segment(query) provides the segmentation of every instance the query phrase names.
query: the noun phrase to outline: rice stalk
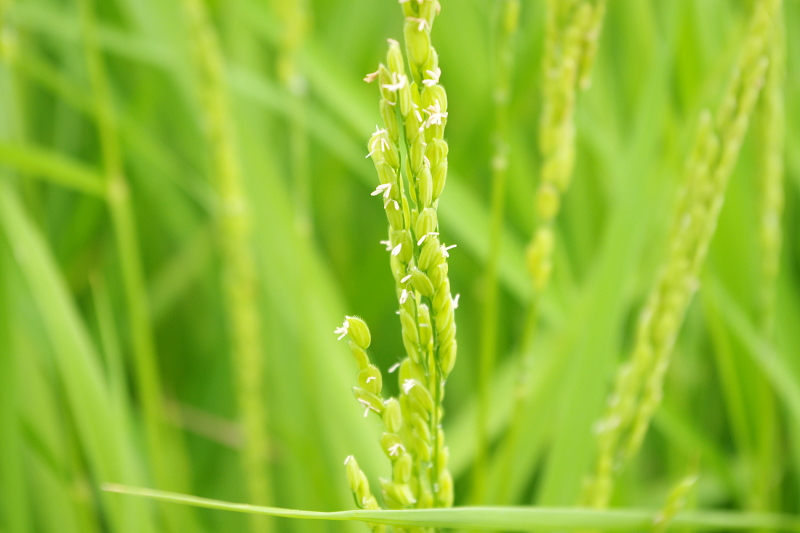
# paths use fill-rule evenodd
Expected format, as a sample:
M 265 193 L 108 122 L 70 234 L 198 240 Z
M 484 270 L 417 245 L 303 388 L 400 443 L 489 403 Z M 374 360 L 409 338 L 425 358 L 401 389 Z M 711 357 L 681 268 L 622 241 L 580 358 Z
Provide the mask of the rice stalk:
M 243 430 L 242 469 L 245 475 L 249 496 L 254 501 L 269 503 L 273 498 L 268 462 L 267 415 L 264 399 L 264 353 L 260 331 L 262 323 L 257 300 L 259 294 L 255 260 L 252 250 L 252 219 L 239 164 L 233 122 L 228 102 L 224 60 L 218 39 L 202 0 L 184 0 L 183 5 L 186 14 L 198 72 L 201 109 L 207 130 L 207 141 L 211 151 L 213 183 L 219 198 L 218 219 L 223 267 L 223 287 L 235 372 L 237 399 Z M 273 530 L 272 521 L 254 517 L 252 523 L 254 531 L 265 532 Z
M 781 220 L 784 207 L 783 179 L 784 175 L 783 161 L 785 146 L 785 109 L 786 47 L 784 31 L 783 11 L 780 7 L 776 14 L 775 29 L 768 44 L 769 65 L 759 107 L 756 111 L 756 142 L 759 148 L 757 175 L 759 187 L 759 240 L 761 256 L 760 268 L 759 323 L 762 335 L 770 342 L 774 342 L 774 334 L 776 318 L 776 288 L 781 254 L 782 238 Z M 778 487 L 780 476 L 780 437 L 781 431 L 776 396 L 767 379 L 759 376 L 754 384 L 757 392 L 758 412 L 756 431 L 754 435 L 755 453 L 752 468 L 754 478 L 750 501 L 750 508 L 757 511 L 769 509 L 775 504 L 779 495 Z
M 670 492 L 664 506 L 654 519 L 651 533 L 666 533 L 675 517 L 678 513 L 682 511 L 686 504 L 686 498 L 697 482 L 698 478 L 697 474 L 693 473 L 685 477 L 676 484 Z
M 756 141 L 759 147 L 759 152 L 757 176 L 760 190 L 759 201 L 759 241 L 761 249 L 761 290 L 760 297 L 761 329 L 765 335 L 771 336 L 774 329 L 775 315 L 775 287 L 778 274 L 782 241 L 781 221 L 784 205 L 784 192 L 783 188 L 784 168 L 783 160 L 785 147 L 785 110 L 786 46 L 781 9 L 776 18 L 776 29 L 769 43 L 769 59 L 770 63 L 757 116 Z
M 189 486 L 186 459 L 178 434 L 165 425 L 162 387 L 145 283 L 129 185 L 125 176 L 122 148 L 119 142 L 117 122 L 113 105 L 110 85 L 99 46 L 93 4 L 92 0 L 80 0 L 79 7 L 88 70 L 91 84 L 103 166 L 105 194 L 109 209 L 120 261 L 134 354 L 137 386 L 142 407 L 148 453 L 155 482 L 160 487 L 183 490 Z M 189 514 L 166 508 L 164 514 L 170 530 L 177 531 L 190 526 L 192 520 Z
M 542 158 L 540 178 L 534 205 L 537 221 L 537 225 L 527 251 L 528 266 L 533 280 L 535 293 L 540 295 L 547 285 L 551 274 L 555 240 L 553 225 L 560 210 L 561 198 L 569 186 L 575 159 L 575 133 L 574 114 L 577 89 L 587 89 L 591 84 L 591 70 L 596 54 L 599 37 L 606 8 L 606 0 L 548 0 L 546 10 L 545 50 L 543 63 L 542 90 L 543 106 L 539 129 L 539 147 Z
M 586 90 L 591 86 L 591 70 L 596 56 L 599 39 L 606 10 L 606 0 L 567 1 L 549 0 L 546 5 L 546 18 L 542 84 L 543 106 L 539 126 L 539 148 L 542 158 L 539 183 L 534 204 L 536 227 L 526 250 L 526 260 L 533 287 L 533 293 L 527 309 L 519 346 L 519 378 L 516 389 L 510 427 L 501 448 L 512 449 L 520 445 L 519 434 L 530 393 L 534 364 L 531 358 L 534 340 L 541 313 L 541 296 L 548 284 L 551 275 L 555 241 L 553 226 L 560 207 L 561 197 L 568 188 L 575 160 L 575 132 L 574 115 L 576 96 L 579 89 Z M 502 468 L 508 470 L 511 461 L 505 461 Z
M 303 235 L 310 235 L 313 225 L 311 203 L 311 178 L 309 166 L 309 151 L 308 138 L 305 127 L 307 108 L 306 102 L 308 89 L 308 83 L 299 67 L 299 56 L 310 29 L 309 7 L 307 0 L 273 0 L 273 6 L 281 23 L 277 64 L 277 78 L 288 91 L 293 109 L 289 122 L 289 149 L 290 171 L 298 231 Z
M 663 394 L 663 383 L 674 344 L 693 294 L 699 289 L 699 277 L 722 207 L 728 182 L 738 157 L 750 118 L 763 85 L 768 63 L 769 42 L 772 36 L 775 16 L 781 0 L 762 0 L 757 3 L 738 59 L 715 119 L 705 110 L 701 115 L 699 128 L 686 169 L 686 181 L 681 191 L 669 238 L 667 258 L 638 320 L 635 343 L 630 360 L 620 368 L 603 417 L 596 426 L 599 450 L 594 476 L 588 484 L 585 496 L 587 503 L 596 508 L 606 508 L 612 493 L 614 477 L 623 465 L 638 451 Z
M 359 367 L 359 386 L 354 389 L 355 396 L 365 409 L 365 417 L 372 411 L 381 417 L 386 431 L 381 438 L 381 446 L 392 464 L 392 480 L 381 479 L 383 501 L 391 509 L 450 507 L 453 502 L 453 479 L 447 468 L 449 453 L 441 426 L 444 384 L 456 361 L 456 329 L 454 313 L 459 299 L 451 296 L 447 259 L 453 246 L 445 246 L 439 239 L 438 203 L 446 182 L 448 146 L 444 138 L 447 115 L 447 95 L 440 83 L 441 72 L 436 51 L 431 44 L 431 27 L 441 8 L 438 0 L 401 1 L 404 16 L 405 58 L 398 42 L 390 39 L 386 64 L 364 79 L 369 82 L 378 80 L 381 95 L 380 108 L 385 127 L 373 133 L 368 145 L 380 182 L 373 195 L 381 198 L 389 224 L 389 239 L 385 241 L 396 286 L 403 342 L 408 357 L 389 371 L 398 370 L 400 397 L 385 399 L 381 396 L 382 378 L 380 370 L 370 363 L 366 351 L 372 339 L 364 320 L 349 316 L 337 333 L 350 336 L 350 347 Z M 351 455 L 346 461 L 349 482 L 358 506 L 363 509 L 379 509 L 365 476 Z M 372 525 L 374 531 L 383 531 L 383 525 Z M 412 528 L 408 531 L 429 531 L 425 528 Z
M 494 140 L 494 154 L 491 164 L 491 215 L 489 233 L 489 248 L 484 277 L 484 291 L 477 385 L 478 400 L 476 446 L 472 485 L 472 500 L 478 502 L 483 501 L 486 485 L 489 437 L 488 433 L 489 397 L 491 384 L 494 374 L 497 349 L 498 291 L 498 270 L 501 251 L 501 241 L 505 207 L 506 186 L 509 161 L 509 107 L 511 96 L 511 79 L 513 67 L 513 47 L 519 23 L 519 13 L 521 6 L 519 0 L 498 0 L 496 5 L 497 15 L 495 34 L 493 76 L 494 84 L 493 98 L 495 123 Z

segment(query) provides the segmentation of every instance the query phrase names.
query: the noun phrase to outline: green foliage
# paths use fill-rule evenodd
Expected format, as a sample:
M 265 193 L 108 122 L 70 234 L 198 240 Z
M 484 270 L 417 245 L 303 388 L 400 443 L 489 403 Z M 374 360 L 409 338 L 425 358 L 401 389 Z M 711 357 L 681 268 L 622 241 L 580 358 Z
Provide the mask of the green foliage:
M 2 0 L 0 15 L 0 532 L 71 532 L 247 531 L 252 525 L 240 514 L 178 506 L 174 502 L 231 510 L 229 505 L 155 492 L 124 490 L 166 500 L 157 504 L 100 490 L 108 482 L 271 506 L 275 531 L 366 531 L 361 523 L 509 530 L 626 529 L 664 528 L 798 530 L 800 479 L 800 233 L 800 54 L 800 3 L 784 2 L 772 36 L 753 40 L 750 24 L 759 1 L 647 0 L 520 2 L 517 32 L 499 13 L 508 0 L 444 1 L 431 35 L 399 13 L 419 5 L 386 0 L 209 1 L 193 0 Z M 420 327 L 453 301 L 435 296 L 446 280 L 446 295 L 458 293 L 458 361 L 448 376 L 442 410 L 456 509 L 356 510 L 341 460 L 353 454 L 377 505 L 384 506 L 379 478 L 407 479 L 406 460 L 387 463 L 379 429 L 349 393 L 356 383 L 364 400 L 404 394 L 385 372 L 424 341 Z M 608 494 L 609 511 L 574 510 L 598 461 L 597 427 L 620 365 L 639 345 L 637 318 L 655 288 L 659 298 L 680 295 L 668 358 L 642 405 L 635 445 Z M 392 115 L 362 78 L 384 60 L 389 77 L 398 70 L 385 38 L 409 41 L 407 79 L 423 88 L 428 66 L 441 67 L 439 104 L 448 124 L 433 124 L 427 150 L 402 139 L 409 113 Z M 364 139 L 387 117 L 386 138 L 402 165 L 413 161 L 407 211 L 389 239 L 396 256 L 386 250 L 385 198 L 369 196 L 391 173 L 365 159 Z M 693 300 L 663 281 L 676 239 L 673 213 L 679 198 L 702 200 L 703 225 L 683 244 L 701 255 L 689 270 L 699 289 Z M 698 116 L 723 104 L 718 114 L 703 125 L 720 146 L 708 169 L 725 188 L 687 188 L 686 158 L 697 144 Z M 543 215 L 551 236 L 549 281 L 535 292 L 524 252 Z M 571 89 L 548 114 L 542 64 L 554 52 L 580 55 L 558 78 Z M 352 328 L 357 366 L 331 331 L 353 312 L 371 327 Z M 441 260 L 417 244 L 423 234 L 452 245 L 446 277 L 428 271 Z M 402 405 L 380 403 L 383 424 L 402 432 Z M 570 187 L 542 170 L 564 150 Z M 403 288 L 420 296 L 407 315 L 395 315 Z M 580 21 L 584 40 L 550 30 L 573 26 Z M 710 152 L 703 143 L 691 175 L 696 177 Z M 544 142 L 545 123 L 563 140 Z M 555 27 L 547 22 L 550 6 L 560 5 Z M 465 505 L 520 505 L 512 509 L 457 507 Z M 286 519 L 324 510 L 315 521 Z M 439 65 L 429 65 L 431 37 Z M 687 469 L 698 477 L 688 490 Z

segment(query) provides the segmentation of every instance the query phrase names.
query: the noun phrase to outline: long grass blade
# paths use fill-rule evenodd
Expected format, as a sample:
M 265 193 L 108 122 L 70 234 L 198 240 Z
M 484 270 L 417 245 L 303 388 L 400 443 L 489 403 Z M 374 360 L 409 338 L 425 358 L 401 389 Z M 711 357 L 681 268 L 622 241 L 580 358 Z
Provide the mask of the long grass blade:
M 775 350 L 758 332 L 756 326 L 748 319 L 738 303 L 731 297 L 718 280 L 712 278 L 709 284 L 709 290 L 714 296 L 714 305 L 727 323 L 731 331 L 746 347 L 747 351 L 770 382 L 775 391 L 783 402 L 796 423 L 800 424 L 800 380 L 794 370 L 786 362 L 783 355 Z
M 251 246 L 253 220 L 252 209 L 243 181 L 225 81 L 225 63 L 216 33 L 203 3 L 198 0 L 185 0 L 184 5 L 189 22 L 189 31 L 195 51 L 200 83 L 202 111 L 208 130 L 208 140 L 212 155 L 213 182 L 220 200 L 219 222 L 221 234 L 221 252 L 223 263 L 223 279 L 240 414 L 245 435 L 242 453 L 242 464 L 250 496 L 257 501 L 268 503 L 273 499 L 273 490 L 267 456 L 267 417 L 269 412 L 265 404 L 264 355 L 261 328 L 263 324 L 258 304 L 259 290 L 255 259 Z M 262 519 L 253 521 L 255 531 L 264 532 L 273 530 L 271 522 Z
M 358 510 L 333 512 L 306 511 L 239 504 L 143 488 L 111 484 L 104 484 L 103 490 L 175 503 L 221 510 L 309 520 L 360 521 L 390 525 L 513 531 L 518 532 L 545 529 L 560 529 L 565 530 L 594 529 L 599 531 L 622 530 L 642 530 L 650 527 L 658 513 L 640 510 L 593 511 L 585 509 L 518 507 L 470 507 L 391 511 L 387 510 L 375 511 Z M 800 531 L 800 519 L 794 516 L 728 512 L 695 512 L 679 514 L 673 518 L 673 525 L 703 530 L 759 528 L 792 531 Z
M 42 317 L 49 340 L 56 354 L 55 361 L 60 378 L 63 383 L 71 412 L 75 418 L 78 434 L 93 473 L 101 479 L 141 479 L 127 443 L 132 440 L 132 436 L 123 434 L 115 420 L 109 402 L 110 394 L 101 374 L 98 357 L 81 318 L 52 257 L 40 234 L 27 216 L 16 192 L 5 178 L 0 183 L 0 223 L 29 286 L 38 312 Z M 155 532 L 152 516 L 141 506 L 108 501 L 109 518 L 119 532 Z
M 6 164 L 23 175 L 43 179 L 82 192 L 96 196 L 102 196 L 105 192 L 105 185 L 101 176 L 92 169 L 61 154 L 48 150 L 27 145 L 2 142 L 0 146 L 0 164 Z

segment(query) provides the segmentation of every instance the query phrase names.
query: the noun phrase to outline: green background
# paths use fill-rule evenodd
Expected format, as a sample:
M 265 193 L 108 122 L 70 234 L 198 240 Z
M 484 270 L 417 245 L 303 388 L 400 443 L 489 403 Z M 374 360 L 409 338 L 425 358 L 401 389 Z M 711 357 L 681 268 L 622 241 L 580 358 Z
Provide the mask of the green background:
M 94 0 L 89 26 L 74 1 L 4 0 L 0 13 L 0 464 L 0 532 L 245 531 L 250 524 L 242 515 L 181 509 L 99 492 L 103 481 L 155 487 L 153 454 L 141 410 L 149 400 L 164 405 L 162 470 L 171 489 L 232 501 L 249 501 L 239 451 L 242 444 L 222 269 L 224 237 L 220 232 L 193 45 L 182 3 L 172 0 Z M 501 257 L 498 362 L 490 411 L 492 442 L 485 502 L 471 502 L 469 476 L 475 449 L 476 380 L 488 219 L 493 130 L 492 59 L 495 5 L 487 0 L 446 0 L 432 33 L 449 99 L 450 178 L 440 203 L 441 234 L 451 250 L 450 273 L 453 292 L 461 295 L 457 312 L 459 360 L 447 384 L 445 427 L 456 484 L 456 503 L 574 505 L 597 450 L 590 426 L 600 417 L 616 366 L 629 352 L 635 320 L 664 256 L 670 212 L 701 109 L 716 109 L 741 42 L 752 2 L 730 0 L 610 1 L 591 88 L 577 98 L 577 167 L 560 216 L 553 282 L 544 296 L 522 415 L 509 422 L 520 373 L 519 341 L 530 291 L 522 253 L 533 229 L 544 2 L 524 1 L 515 45 L 506 223 Z M 340 510 L 354 507 L 341 461 L 352 453 L 373 482 L 391 472 L 377 442 L 380 429 L 351 396 L 356 366 L 333 332 L 346 313 L 362 316 L 372 329 L 371 357 L 384 370 L 404 356 L 387 253 L 381 243 L 388 229 L 379 200 L 369 194 L 378 183 L 365 144 L 379 119 L 377 89 L 360 80 L 384 58 L 386 37 L 401 38 L 402 12 L 392 0 L 315 0 L 293 15 L 279 15 L 274 2 L 234 0 L 206 4 L 223 49 L 238 161 L 244 180 L 257 274 L 258 323 L 263 343 L 263 407 L 268 419 L 267 456 L 274 499 L 270 504 L 301 509 Z M 759 332 L 758 149 L 749 133 L 737 163 L 698 295 L 689 310 L 666 382 L 665 397 L 640 455 L 621 473 L 613 505 L 659 508 L 673 485 L 695 470 L 701 476 L 688 505 L 693 508 L 756 509 L 797 513 L 800 509 L 800 240 L 800 193 L 800 33 L 800 2 L 785 1 L 787 53 L 784 243 L 777 289 L 775 339 Z M 96 34 L 108 81 L 112 133 L 119 141 L 136 234 L 120 232 L 97 185 L 105 179 L 97 109 L 105 109 L 87 64 L 87 32 Z M 161 389 L 142 388 L 135 365 L 151 330 Z M 365 531 L 365 525 L 275 521 L 278 531 Z M 142 272 L 134 304 L 126 297 L 124 271 Z M 278 64 L 288 56 L 297 73 L 291 84 L 278 76 Z

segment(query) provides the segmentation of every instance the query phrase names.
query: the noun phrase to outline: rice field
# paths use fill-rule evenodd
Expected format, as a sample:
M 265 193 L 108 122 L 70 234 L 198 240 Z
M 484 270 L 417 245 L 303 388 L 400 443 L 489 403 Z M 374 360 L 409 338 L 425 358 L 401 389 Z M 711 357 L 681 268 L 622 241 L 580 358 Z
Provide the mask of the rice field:
M 366 532 L 503 531 L 800 531 L 800 41 L 800 4 L 795 0 L 229 0 L 0 0 L 0 533 Z

